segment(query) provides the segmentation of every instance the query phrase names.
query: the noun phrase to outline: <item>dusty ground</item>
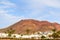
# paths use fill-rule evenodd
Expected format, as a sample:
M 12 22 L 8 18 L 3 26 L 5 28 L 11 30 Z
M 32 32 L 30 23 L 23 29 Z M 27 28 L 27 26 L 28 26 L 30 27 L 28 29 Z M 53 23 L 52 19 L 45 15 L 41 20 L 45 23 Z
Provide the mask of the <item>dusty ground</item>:
M 0 40 L 60 40 L 60 39 L 23 39 L 19 38 L 21 39 L 11 38 L 0 38 Z

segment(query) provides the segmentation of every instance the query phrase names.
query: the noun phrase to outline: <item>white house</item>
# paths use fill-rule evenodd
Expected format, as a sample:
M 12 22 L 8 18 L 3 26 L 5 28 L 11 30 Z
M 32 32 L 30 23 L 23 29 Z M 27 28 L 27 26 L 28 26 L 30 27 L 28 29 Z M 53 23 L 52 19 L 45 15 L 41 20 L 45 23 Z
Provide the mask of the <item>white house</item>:
M 13 39 L 15 35 L 15 38 L 20 38 L 22 36 L 17 34 L 12 34 L 11 36 Z
M 13 34 L 12 33 L 11 38 L 15 38 L 13 37 L 18 38 L 33 38 L 33 37 L 37 39 L 40 38 L 41 38 L 42 34 L 43 35 L 47 38 L 49 38 L 49 35 L 52 35 L 54 33 L 50 31 L 48 32 L 38 32 L 40 33 L 39 35 L 37 31 L 35 34 L 28 35 L 24 35 L 22 36 L 18 34 Z M 8 37 L 8 34 L 4 33 L 0 33 L 0 37 Z
M 7 37 L 9 35 L 5 33 L 0 33 L 0 37 Z

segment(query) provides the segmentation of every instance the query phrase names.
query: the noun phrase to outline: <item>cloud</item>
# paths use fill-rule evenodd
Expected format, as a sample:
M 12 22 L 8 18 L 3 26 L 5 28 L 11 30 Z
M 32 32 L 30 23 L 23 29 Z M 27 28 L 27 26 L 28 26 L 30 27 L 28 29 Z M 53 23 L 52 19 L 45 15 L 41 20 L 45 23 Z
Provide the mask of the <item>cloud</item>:
M 50 11 L 49 10 L 49 14 L 53 16 L 58 18 L 59 16 L 60 18 L 60 12 Z
M 47 20 L 55 22 L 53 21 L 55 21 L 59 23 L 60 23 L 59 21 L 60 19 L 59 20 L 60 14 L 59 16 L 60 12 L 59 13 L 60 5 L 60 1 L 58 0 L 26 0 L 25 3 L 26 1 L 27 5 L 25 9 L 27 9 L 27 12 L 29 10 L 33 10 L 29 13 L 28 13 L 29 17 L 30 15 L 32 19 L 33 16 L 35 19 L 43 20 Z M 57 9 L 57 10 L 56 11 L 56 9 Z
M 3 28 L 8 27 L 8 26 L 13 24 L 19 21 L 25 17 L 22 16 L 18 17 L 20 16 L 16 16 L 9 14 L 8 15 L 9 11 L 1 10 L 0 11 L 0 28 Z
M 43 12 L 46 12 L 47 11 L 47 12 L 51 10 L 47 8 L 60 8 L 60 1 L 58 0 L 22 0 L 25 4 L 26 2 L 26 6 L 22 7 L 23 9 L 23 10 L 27 11 L 27 14 L 32 17 L 34 16 L 43 15 Z M 30 9 L 30 13 L 29 11 Z M 53 9 L 52 11 L 54 11 Z M 48 13 L 44 13 L 46 14 Z M 29 12 L 29 13 L 28 14 L 28 12 Z
M 9 26 L 10 25 L 14 24 L 15 22 L 19 21 L 23 18 L 25 17 L 22 16 L 18 17 L 20 16 L 16 16 L 12 14 L 9 13 L 11 12 L 15 12 L 14 8 L 16 8 L 16 4 L 11 2 L 7 0 L 2 1 L 4 0 L 0 0 L 0 28 L 4 28 Z
M 41 0 L 42 3 L 47 6 L 55 8 L 60 8 L 60 1 L 58 0 Z
M 0 3 L 1 7 L 0 5 L 0 8 L 15 8 L 16 6 L 17 5 L 7 0 L 1 0 Z
M 56 8 L 60 8 L 60 1 L 58 0 L 31 0 L 26 2 L 28 3 L 34 8 L 40 8 L 42 5 L 42 7 L 45 6 L 43 7 L 47 6 Z
M 58 8 L 60 8 L 60 1 L 59 0 L 19 0 L 21 4 L 21 1 L 22 1 L 21 7 L 19 3 L 20 8 L 19 6 L 20 10 L 18 8 L 19 12 L 21 10 L 20 14 L 21 12 L 22 15 L 21 16 L 17 16 L 13 15 L 15 13 L 11 14 L 13 13 L 10 14 L 10 12 L 14 12 L 17 10 L 15 10 L 17 6 L 15 3 L 14 3 L 8 0 L 3 0 L 5 1 L 1 0 L 0 1 L 0 25 L 1 23 L 0 27 L 3 28 L 4 26 L 8 26 L 22 19 L 26 19 L 24 18 L 28 19 L 28 18 L 32 19 L 45 20 L 49 20 L 54 21 L 56 19 L 53 17 L 57 16 L 55 17 L 59 19 L 57 20 L 60 20 L 58 17 L 59 16 L 60 17 L 59 15 L 58 15 L 60 12 L 57 12 L 51 9 L 48 8 L 55 8 L 53 9 Z M 23 14 L 25 16 L 22 16 Z M 15 1 L 16 1 L 17 0 L 15 0 Z M 23 6 L 23 4 L 24 4 L 24 5 Z M 18 12 L 17 11 L 17 13 L 18 13 Z M 22 14 L 22 12 L 23 12 L 23 13 Z M 25 13 L 26 13 L 26 14 L 25 15 Z M 57 13 L 58 13 L 58 14 L 57 14 Z

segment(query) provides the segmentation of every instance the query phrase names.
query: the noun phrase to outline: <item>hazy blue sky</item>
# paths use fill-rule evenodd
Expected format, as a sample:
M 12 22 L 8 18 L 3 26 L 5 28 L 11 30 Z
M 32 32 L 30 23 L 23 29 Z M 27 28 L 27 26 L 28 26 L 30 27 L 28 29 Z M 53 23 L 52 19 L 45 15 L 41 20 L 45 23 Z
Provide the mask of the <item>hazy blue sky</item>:
M 60 23 L 60 0 L 0 0 L 0 28 L 3 28 L 15 23 L 16 22 L 22 19 L 32 19 L 43 20 L 47 20 L 47 21 Z

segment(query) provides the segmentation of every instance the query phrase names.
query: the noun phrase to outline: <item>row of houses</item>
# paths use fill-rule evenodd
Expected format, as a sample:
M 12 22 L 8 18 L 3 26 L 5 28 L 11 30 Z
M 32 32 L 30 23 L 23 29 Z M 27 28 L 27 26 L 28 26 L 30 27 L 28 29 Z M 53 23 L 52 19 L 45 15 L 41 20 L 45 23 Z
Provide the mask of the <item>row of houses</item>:
M 49 32 L 38 32 L 40 33 L 37 32 L 33 34 L 27 35 L 15 34 L 11 34 L 11 38 L 15 38 L 13 37 L 18 38 L 34 38 L 32 37 L 37 38 L 41 38 L 41 36 L 46 36 L 44 37 L 49 38 L 49 35 L 52 35 L 53 32 L 49 31 L 51 32 L 47 31 Z M 6 33 L 0 33 L 0 36 L 1 38 L 8 37 L 8 34 Z

